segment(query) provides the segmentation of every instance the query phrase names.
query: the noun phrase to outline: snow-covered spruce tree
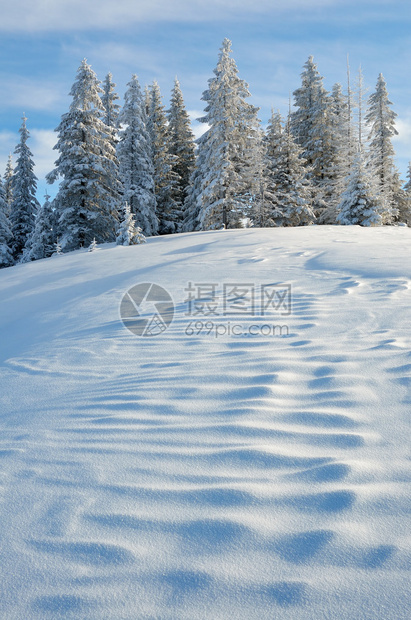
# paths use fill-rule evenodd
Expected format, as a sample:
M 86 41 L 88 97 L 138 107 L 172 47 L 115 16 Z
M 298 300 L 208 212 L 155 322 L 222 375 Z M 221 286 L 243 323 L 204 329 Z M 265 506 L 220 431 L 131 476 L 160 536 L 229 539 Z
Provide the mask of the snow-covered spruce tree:
M 289 117 L 284 129 L 279 113 L 273 113 L 267 131 L 265 172 L 267 187 L 264 226 L 297 226 L 313 224 L 315 217 L 310 205 L 311 189 L 306 178 L 306 169 L 304 160 L 301 155 L 301 149 L 296 143 L 291 131 Z
M 195 144 L 194 135 L 191 129 L 190 119 L 185 107 L 180 85 L 176 77 L 171 97 L 170 108 L 167 113 L 169 138 L 169 145 L 170 153 L 176 157 L 172 166 L 172 170 L 176 175 L 175 200 L 180 210 L 182 210 L 188 191 L 189 186 L 195 163 Z M 177 227 L 181 230 L 183 214 Z
M 40 205 L 36 197 L 37 183 L 37 178 L 34 173 L 34 167 L 33 156 L 27 144 L 30 135 L 26 125 L 27 118 L 24 115 L 20 131 L 20 141 L 15 150 L 17 156 L 16 165 L 12 181 L 12 199 L 10 217 L 10 222 L 12 227 L 13 241 L 12 243 L 13 255 L 16 260 L 20 259 L 24 247 L 29 236 L 33 231 L 35 223 L 35 216 Z
M 347 189 L 343 194 L 338 208 L 337 223 L 345 225 L 378 226 L 383 223 L 383 218 L 384 208 L 381 199 L 376 188 L 376 182 L 371 170 L 367 166 L 363 152 L 359 145 L 358 151 L 353 163 L 349 177 L 347 181 Z
M 302 157 L 306 160 L 307 170 L 307 176 L 312 186 L 313 209 L 317 218 L 321 221 L 328 202 L 332 193 L 332 185 L 330 177 L 330 167 L 334 159 L 334 148 L 332 132 L 330 121 L 330 112 L 331 100 L 323 85 L 323 78 L 319 73 L 312 56 L 310 56 L 304 66 L 304 70 L 301 75 L 302 81 L 301 87 L 294 91 L 294 105 L 298 109 L 291 114 L 291 125 L 293 134 L 297 142 L 302 149 Z
M 5 190 L 1 178 L 0 179 L 0 268 L 11 266 L 14 262 L 12 251 L 11 244 L 13 238 L 10 223 L 8 216 L 8 207 L 5 194 Z
M 112 75 L 109 71 L 102 85 L 103 92 L 102 93 L 101 98 L 103 106 L 103 110 L 102 119 L 106 125 L 117 130 L 120 105 L 115 102 L 120 99 L 115 90 L 116 85 L 112 80 Z
M 12 196 L 12 187 L 14 172 L 11 152 L 8 157 L 6 168 L 4 176 L 4 186 L 5 198 L 7 205 L 8 213 L 9 215 L 11 210 Z
M 120 99 L 115 90 L 116 85 L 112 80 L 112 74 L 108 73 L 102 85 L 103 91 L 101 97 L 103 107 L 102 114 L 102 119 L 106 126 L 110 128 L 110 134 L 107 136 L 115 153 L 119 139 L 119 125 L 118 116 L 119 118 L 120 105 L 115 102 Z M 117 157 L 114 159 L 115 167 L 110 172 L 110 179 L 112 178 L 114 182 L 114 186 L 112 189 L 117 195 L 122 193 L 122 188 L 120 180 L 120 176 L 119 163 Z
M 154 81 L 150 89 L 150 94 L 148 124 L 148 131 L 150 139 L 153 162 L 156 203 L 156 211 L 159 222 L 159 234 L 165 234 L 177 232 L 182 215 L 181 203 L 177 201 L 177 191 L 178 177 L 174 169 L 177 162 L 177 157 L 171 153 L 170 138 L 165 110 L 162 101 L 161 93 L 158 83 Z
M 199 141 L 197 166 L 201 165 L 201 169 L 194 172 L 195 177 L 198 173 L 199 187 L 199 196 L 191 197 L 192 205 L 201 204 L 199 218 L 201 229 L 213 229 L 238 227 L 242 218 L 250 210 L 252 193 L 250 171 L 253 167 L 259 122 L 257 116 L 258 109 L 244 100 L 250 96 L 246 82 L 240 79 L 235 62 L 231 57 L 231 41 L 224 39 L 220 53 L 218 63 L 214 71 L 215 76 L 209 80 L 209 86 L 201 98 L 208 104 L 205 109 L 206 115 L 200 121 L 208 124 L 209 128 Z
M 23 251 L 22 262 L 27 262 L 49 257 L 54 253 L 57 239 L 57 223 L 56 214 L 51 201 L 50 203 L 50 196 L 46 194 L 45 201 L 38 211 L 35 222 L 35 226 L 31 235 L 29 236 Z
M 125 94 L 124 104 L 119 117 L 122 128 L 120 132 L 120 141 L 117 148 L 118 157 L 120 164 L 120 174 L 123 186 L 124 199 L 129 205 L 136 222 L 137 226 L 141 228 L 144 235 L 149 236 L 158 234 L 158 220 L 156 214 L 156 200 L 154 190 L 154 172 L 152 160 L 149 135 L 147 129 L 147 118 L 144 101 L 139 83 L 136 75 L 133 75 Z
M 197 141 L 198 148 L 194 168 L 191 175 L 186 197 L 184 203 L 182 231 L 187 232 L 200 231 L 202 226 L 201 220 L 202 204 L 202 187 L 204 178 L 205 162 L 207 154 L 206 148 L 201 145 L 207 139 L 204 133 Z
M 69 251 L 89 246 L 94 237 L 98 243 L 114 241 L 118 222 L 118 209 L 120 202 L 120 184 L 118 180 L 118 165 L 113 144 L 113 129 L 105 124 L 101 118 L 103 107 L 100 96 L 102 92 L 97 76 L 84 59 L 78 70 L 76 79 L 70 91 L 72 102 L 68 113 L 64 114 L 58 128 L 58 142 L 54 148 L 60 153 L 55 170 L 47 175 L 48 182 L 53 183 L 58 177 L 62 178 L 56 200 L 56 206 L 58 218 L 58 234 L 63 251 Z
M 271 227 L 281 225 L 282 215 L 279 205 L 276 193 L 276 180 L 275 175 L 277 162 L 281 148 L 282 132 L 282 125 L 280 113 L 272 111 L 271 116 L 267 126 L 267 130 L 261 145 L 260 158 L 261 172 L 259 176 L 260 186 L 260 194 L 259 199 L 255 201 L 251 214 L 254 225 L 261 227 Z
M 401 190 L 401 183 L 398 171 L 394 163 L 394 149 L 392 143 L 392 137 L 398 134 L 395 124 L 396 113 L 391 109 L 392 103 L 389 99 L 385 81 L 382 74 L 379 74 L 375 92 L 368 99 L 368 110 L 365 119 L 370 131 L 369 135 L 370 143 L 370 165 L 374 168 L 374 172 L 377 179 L 379 190 L 383 199 L 384 205 L 383 223 L 390 224 L 398 214 L 398 210 L 396 205 L 397 197 Z
M 351 85 L 351 72 L 349 64 L 349 57 L 347 53 L 347 89 L 346 93 L 347 111 L 347 122 L 346 143 L 346 147 L 348 159 L 347 177 L 349 174 L 351 165 L 356 155 L 357 149 L 357 142 L 354 131 L 353 115 L 354 113 L 354 102 L 353 91 Z
M 90 244 L 88 248 L 88 252 L 93 252 L 99 249 L 97 242 L 95 238 L 96 237 L 94 237 Z
M 53 256 L 57 256 L 62 255 L 62 249 L 59 238 L 57 240 L 54 246 L 54 251 Z
M 411 161 L 408 165 L 407 176 L 408 180 L 404 186 L 402 190 L 397 196 L 397 200 L 398 214 L 397 218 L 399 222 L 405 223 L 411 227 Z
M 145 112 L 148 120 L 148 118 L 150 113 L 151 100 L 151 96 L 150 89 L 148 85 L 145 85 L 144 89 L 144 93 L 143 97 L 144 103 Z
M 146 238 L 142 233 L 140 227 L 136 227 L 134 217 L 127 202 L 124 206 L 124 213 L 117 234 L 118 235 L 116 241 L 117 245 L 127 246 L 140 244 L 146 242 Z
M 267 210 L 267 198 L 269 199 L 267 192 L 267 182 L 265 165 L 266 163 L 266 135 L 260 127 L 256 137 L 255 154 L 252 173 L 251 196 L 251 205 L 246 217 L 242 220 L 242 225 L 246 227 L 254 226 L 265 227 L 265 218 Z
M 342 194 L 346 188 L 346 180 L 349 175 L 353 157 L 351 150 L 351 137 L 353 130 L 350 117 L 350 109 L 351 103 L 348 102 L 348 97 L 343 94 L 342 86 L 338 83 L 333 86 L 329 101 L 330 104 L 328 109 L 330 133 L 332 140 L 332 147 L 329 151 L 330 158 L 326 165 L 326 173 L 328 178 L 327 185 L 328 191 L 326 197 L 326 205 L 321 215 L 321 221 L 318 223 L 331 224 L 336 224 L 336 219 L 338 206 L 340 202 Z

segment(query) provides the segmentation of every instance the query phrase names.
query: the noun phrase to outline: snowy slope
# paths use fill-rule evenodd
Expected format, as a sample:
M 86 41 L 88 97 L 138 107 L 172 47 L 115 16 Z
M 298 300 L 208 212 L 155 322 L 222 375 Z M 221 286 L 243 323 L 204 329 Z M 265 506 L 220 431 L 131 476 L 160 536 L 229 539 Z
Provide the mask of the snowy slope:
M 0 617 L 9 620 L 72 618 L 94 620 L 346 619 L 399 620 L 410 618 L 409 573 L 411 567 L 409 426 L 411 397 L 411 229 L 404 228 L 316 227 L 208 232 L 149 239 L 147 245 L 132 247 L 106 246 L 92 253 L 78 252 L 0 271 L 0 396 Z M 175 302 L 175 318 L 166 331 L 153 337 L 134 336 L 120 321 L 119 306 L 125 291 L 144 281 L 165 287 Z M 223 293 L 236 283 L 256 292 L 255 314 L 222 315 Z M 186 287 L 215 284 L 217 315 L 191 316 Z M 291 315 L 280 306 L 261 316 L 257 293 L 262 285 L 277 286 L 291 284 Z M 242 335 L 222 334 L 238 324 Z

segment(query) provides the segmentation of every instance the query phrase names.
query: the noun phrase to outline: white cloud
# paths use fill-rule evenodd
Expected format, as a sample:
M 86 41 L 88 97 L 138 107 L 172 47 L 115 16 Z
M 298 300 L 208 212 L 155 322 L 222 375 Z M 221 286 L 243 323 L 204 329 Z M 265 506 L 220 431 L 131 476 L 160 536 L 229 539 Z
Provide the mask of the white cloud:
M 97 3 L 93 0 L 14 0 L 2 14 L 0 22 L 0 31 L 58 31 L 94 29 L 107 29 L 147 22 L 167 21 L 191 22 L 219 21 L 225 18 L 242 19 L 246 16 L 278 14 L 279 12 L 307 8 L 307 0 L 260 0 L 254 3 L 244 0 L 152 0 L 148 1 L 134 0 L 101 0 Z M 330 6 L 343 4 L 343 0 L 312 0 L 309 5 L 309 10 Z
M 57 141 L 57 134 L 52 130 L 34 129 L 30 131 L 31 138 L 32 138 L 30 147 L 33 153 L 33 159 L 35 163 L 35 173 L 38 178 L 42 178 L 54 168 L 54 163 L 58 156 L 57 151 L 53 149 Z
M 397 163 L 400 169 L 400 171 L 402 176 L 404 179 L 408 168 L 408 164 L 411 160 L 411 110 L 404 117 L 396 119 L 396 128 L 399 134 L 393 138 L 393 145 L 395 150 Z
M 398 144 L 402 144 L 407 145 L 410 151 L 411 145 L 411 112 L 404 118 L 396 118 L 396 128 L 398 132 L 398 136 L 395 136 L 393 140 Z
M 27 77 L 12 75 L 0 75 L 0 99 L 2 102 L 2 108 L 13 108 L 21 111 L 21 115 L 29 110 L 59 109 L 67 98 L 64 93 L 64 90 L 59 83 L 42 83 L 38 80 Z
M 207 124 L 198 122 L 197 119 L 204 116 L 204 111 L 198 110 L 188 110 L 187 112 L 190 118 L 191 122 L 191 128 L 196 139 L 197 139 L 206 132 L 209 127 Z

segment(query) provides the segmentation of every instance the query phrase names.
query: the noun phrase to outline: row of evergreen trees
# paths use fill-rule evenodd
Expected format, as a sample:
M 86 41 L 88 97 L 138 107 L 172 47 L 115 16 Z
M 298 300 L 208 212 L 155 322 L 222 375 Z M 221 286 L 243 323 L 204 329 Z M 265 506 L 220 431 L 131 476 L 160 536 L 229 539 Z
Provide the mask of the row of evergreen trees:
M 215 71 L 202 98 L 206 102 L 205 115 L 201 120 L 208 128 L 195 144 L 178 79 L 174 85 L 169 110 L 165 111 L 158 83 L 154 83 L 143 92 L 134 74 L 128 84 L 121 109 L 110 73 L 102 84 L 84 59 L 70 93 L 72 100 L 69 111 L 61 117 L 55 149 L 59 154 L 54 170 L 46 177 L 49 183 L 61 180 L 56 198 L 40 206 L 36 198 L 37 187 L 32 154 L 27 144 L 29 134 L 23 117 L 14 171 L 9 157 L 4 183 L 0 180 L 0 266 L 47 257 L 55 251 L 56 244 L 65 252 L 90 245 L 91 241 L 129 243 L 138 242 L 142 233 L 147 236 L 185 231 L 238 227 L 246 223 L 261 227 L 306 225 L 311 223 L 377 225 L 411 221 L 411 180 L 403 188 L 394 160 L 392 137 L 396 134 L 395 121 L 383 76 L 379 76 L 375 93 L 369 97 L 365 113 L 362 93 L 355 99 L 349 85 L 346 94 L 338 83 L 328 94 L 312 57 L 305 63 L 300 87 L 294 93 L 294 110 L 284 122 L 278 112 L 273 112 L 265 132 L 261 128 L 257 108 L 246 101 L 250 95 L 247 84 L 241 79 L 231 53 L 231 41 L 224 39 Z M 354 122 L 353 107 L 359 108 Z

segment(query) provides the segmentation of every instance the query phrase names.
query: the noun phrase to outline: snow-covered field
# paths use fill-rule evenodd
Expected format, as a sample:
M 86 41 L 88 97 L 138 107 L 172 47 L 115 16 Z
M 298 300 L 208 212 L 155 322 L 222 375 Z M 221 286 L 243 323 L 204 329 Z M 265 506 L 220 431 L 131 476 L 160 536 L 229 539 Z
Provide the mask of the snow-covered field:
M 411 229 L 404 228 L 313 227 L 303 228 L 205 232 L 150 239 L 146 245 L 131 247 L 106 246 L 92 253 L 77 252 L 0 271 L 0 398 L 0 617 L 9 620 L 73 618 L 88 620 L 214 620 L 289 619 L 398 620 L 411 618 L 409 591 L 411 560 L 410 512 L 411 306 Z M 170 292 L 175 304 L 175 318 L 165 331 L 155 336 L 136 336 L 121 323 L 119 306 L 124 293 L 138 283 L 156 283 Z M 210 284 L 217 296 L 206 304 L 189 300 L 207 289 Z M 273 296 L 261 315 L 261 286 Z M 291 283 L 291 314 L 283 292 Z M 147 318 L 154 310 L 147 299 L 144 305 Z M 233 300 L 234 284 L 241 298 Z M 254 310 L 248 303 L 255 292 Z

